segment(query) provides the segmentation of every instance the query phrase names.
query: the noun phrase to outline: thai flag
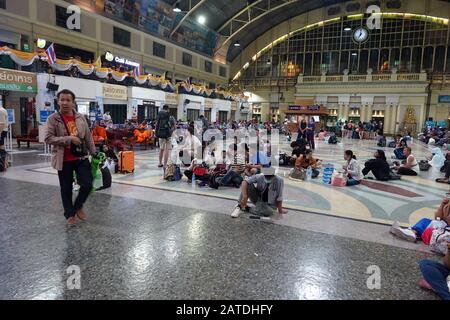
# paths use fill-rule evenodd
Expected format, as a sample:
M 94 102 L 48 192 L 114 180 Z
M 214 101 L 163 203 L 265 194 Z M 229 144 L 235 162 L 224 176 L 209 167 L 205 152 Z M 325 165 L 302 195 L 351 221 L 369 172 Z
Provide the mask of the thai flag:
M 52 43 L 48 48 L 46 51 L 47 56 L 48 60 L 47 59 L 48 64 L 52 65 L 56 63 L 56 54 L 54 48 L 54 44 Z
M 141 75 L 140 71 L 140 67 L 135 67 L 134 70 L 134 76 L 135 78 L 139 78 Z

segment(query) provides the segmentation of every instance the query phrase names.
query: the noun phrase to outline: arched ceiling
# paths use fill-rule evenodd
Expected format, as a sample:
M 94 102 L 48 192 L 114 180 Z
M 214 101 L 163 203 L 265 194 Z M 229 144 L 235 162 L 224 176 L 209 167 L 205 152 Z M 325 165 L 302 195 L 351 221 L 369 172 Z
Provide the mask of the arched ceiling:
M 226 60 L 233 61 L 240 51 L 250 44 L 261 35 L 268 30 L 284 21 L 309 11 L 335 4 L 350 1 L 348 0 L 252 0 L 248 1 L 244 0 L 163 0 L 174 7 L 178 3 L 180 9 L 189 17 L 195 19 L 202 15 L 206 18 L 206 26 L 222 35 L 227 39 L 230 35 L 234 35 L 223 46 L 229 47 Z M 236 47 L 231 44 L 239 40 L 241 47 Z
M 205 25 L 219 34 L 225 37 L 225 43 L 221 45 L 228 50 L 226 55 L 227 61 L 231 62 L 238 56 L 241 51 L 254 41 L 261 35 L 275 26 L 289 19 L 307 12 L 321 8 L 330 6 L 349 1 L 350 0 L 236 0 L 162 0 L 174 7 L 178 4 L 179 8 L 184 12 L 186 18 L 196 19 L 200 16 L 204 16 L 206 19 Z M 233 45 L 237 41 L 241 44 L 240 48 Z M 412 1 L 414 0 L 395 0 L 399 2 Z M 182 25 L 183 19 L 175 29 Z M 375 3 L 377 0 L 371 0 L 370 3 Z M 442 0 L 440 1 L 450 2 L 450 0 Z M 385 2 L 382 0 L 378 0 L 378 2 Z

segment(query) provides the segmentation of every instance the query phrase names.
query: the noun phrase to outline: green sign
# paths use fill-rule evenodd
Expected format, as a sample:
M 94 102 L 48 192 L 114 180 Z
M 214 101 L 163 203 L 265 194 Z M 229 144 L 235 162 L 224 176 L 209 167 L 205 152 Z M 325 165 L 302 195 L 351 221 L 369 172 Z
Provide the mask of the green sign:
M 2 83 L 0 81 L 0 90 L 15 91 L 25 92 L 30 93 L 37 93 L 37 86 L 29 86 L 25 84 L 20 84 Z

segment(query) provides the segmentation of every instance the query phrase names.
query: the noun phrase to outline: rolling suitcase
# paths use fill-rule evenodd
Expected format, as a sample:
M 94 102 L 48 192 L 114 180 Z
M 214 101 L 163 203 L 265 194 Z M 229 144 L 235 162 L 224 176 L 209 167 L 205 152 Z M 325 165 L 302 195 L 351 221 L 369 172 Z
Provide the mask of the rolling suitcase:
M 118 158 L 119 158 L 118 171 L 121 173 L 133 173 L 135 168 L 134 167 L 134 152 L 132 151 L 122 151 L 121 153 L 120 151 Z

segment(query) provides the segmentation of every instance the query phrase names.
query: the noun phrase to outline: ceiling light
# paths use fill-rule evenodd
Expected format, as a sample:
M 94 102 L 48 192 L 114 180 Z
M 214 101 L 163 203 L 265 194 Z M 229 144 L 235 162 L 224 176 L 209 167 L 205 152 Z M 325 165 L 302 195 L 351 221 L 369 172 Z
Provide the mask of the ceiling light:
M 198 22 L 201 24 L 205 24 L 206 20 L 207 19 L 203 16 L 199 16 L 198 18 Z
M 234 44 L 235 47 L 240 47 L 240 45 L 239 41 L 236 41 Z
M 344 28 L 344 31 L 348 31 L 347 32 L 352 30 L 351 27 L 347 26 Z
M 357 54 L 358 53 L 354 52 L 353 51 L 352 56 L 357 56 Z
M 105 55 L 105 60 L 106 60 L 110 62 L 112 62 L 114 59 L 114 55 L 112 53 L 108 52 L 106 52 Z
M 45 48 L 46 44 L 46 40 L 44 39 L 39 38 L 37 41 L 37 47 L 41 49 Z
M 267 65 L 271 65 L 271 60 L 270 59 L 267 61 Z
M 180 8 L 178 3 L 176 3 L 175 7 L 173 9 L 174 12 L 179 13 L 182 11 Z

